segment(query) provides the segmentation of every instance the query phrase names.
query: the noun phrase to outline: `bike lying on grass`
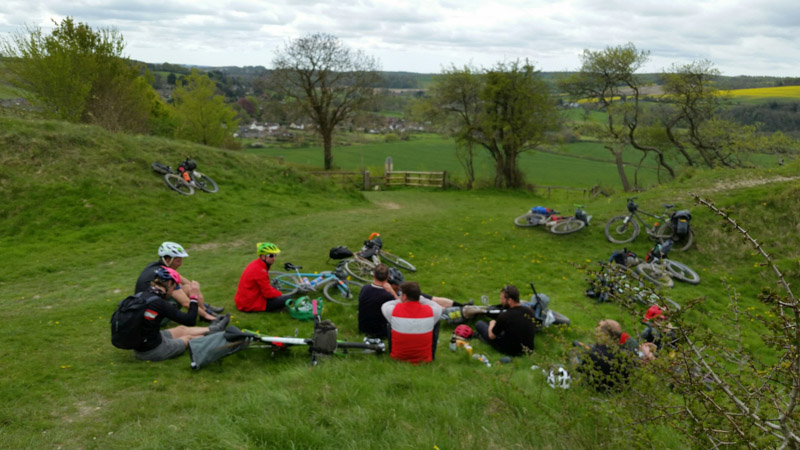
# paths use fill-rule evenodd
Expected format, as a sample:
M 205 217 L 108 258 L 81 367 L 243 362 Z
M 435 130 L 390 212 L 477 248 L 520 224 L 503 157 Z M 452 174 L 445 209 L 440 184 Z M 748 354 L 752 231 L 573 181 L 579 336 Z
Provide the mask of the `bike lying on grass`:
M 216 333 L 189 341 L 189 349 L 191 360 L 191 367 L 197 370 L 243 349 L 252 347 L 258 344 L 276 351 L 284 351 L 293 346 L 308 346 L 311 357 L 311 366 L 317 366 L 320 356 L 337 354 L 337 350 L 341 349 L 343 354 L 347 354 L 349 349 L 359 349 L 379 355 L 386 351 L 386 346 L 380 339 L 372 338 L 365 338 L 363 342 L 349 342 L 338 339 L 338 331 L 335 325 L 328 320 L 322 321 L 319 315 L 316 299 L 313 304 L 314 330 L 312 338 L 308 339 L 293 337 L 270 336 L 249 330 L 241 330 L 234 326 L 227 327 L 224 333 Z
M 644 261 L 635 266 L 636 272 L 646 279 L 658 285 L 665 287 L 673 287 L 674 283 L 673 279 L 695 285 L 700 284 L 700 277 L 695 271 L 685 264 L 669 259 L 667 256 L 672 246 L 672 241 L 669 239 L 662 244 L 658 242 L 648 255 Z
M 642 227 L 649 237 L 662 243 L 668 239 L 672 240 L 676 250 L 683 251 L 690 248 L 694 240 L 694 234 L 689 225 L 691 216 L 688 210 L 683 210 L 671 213 L 669 212 L 676 205 L 670 204 L 663 204 L 664 210 L 663 214 L 650 213 L 640 209 L 635 201 L 638 197 L 627 198 L 627 205 L 628 213 L 614 217 L 608 221 L 605 227 L 605 235 L 610 242 L 620 244 L 632 242 L 640 233 Z M 656 219 L 652 227 L 645 223 L 640 214 Z
M 642 261 L 634 256 L 630 264 L 612 262 L 600 262 L 600 269 L 596 272 L 589 272 L 592 276 L 589 280 L 590 287 L 586 292 L 587 297 L 595 298 L 598 302 L 620 301 L 625 302 L 634 302 L 648 307 L 652 305 L 666 306 L 675 310 L 681 310 L 680 305 L 671 299 L 660 296 L 650 287 L 645 284 L 642 274 L 635 270 Z M 658 304 L 661 300 L 665 304 Z
M 533 292 L 530 301 L 521 302 L 521 306 L 527 306 L 533 310 L 535 319 L 538 327 L 545 328 L 551 325 L 570 325 L 570 319 L 564 315 L 549 309 L 550 299 L 547 295 L 537 293 L 533 283 L 529 282 Z M 459 324 L 480 315 L 484 315 L 490 318 L 495 319 L 507 309 L 499 306 L 487 306 L 488 298 L 483 297 L 484 306 L 478 306 L 469 304 L 464 306 L 456 306 L 445 308 L 442 313 L 441 320 L 445 321 L 452 324 Z
M 275 271 L 270 271 L 271 284 L 277 289 L 286 294 L 305 293 L 322 289 L 324 297 L 333 302 L 344 305 L 353 305 L 357 304 L 360 291 L 364 284 L 356 281 L 348 280 L 345 272 L 340 267 L 335 271 L 325 271 L 317 273 L 301 273 L 302 266 L 296 266 L 288 262 L 283 265 L 286 271 L 295 271 L 290 273 Z
M 587 215 L 583 208 L 583 205 L 575 204 L 576 208 L 574 216 L 560 216 L 557 211 L 539 206 L 533 208 L 525 214 L 518 217 L 514 220 L 515 225 L 522 227 L 530 227 L 542 225 L 546 226 L 551 233 L 562 235 L 572 233 L 578 231 L 588 225 L 592 217 L 591 215 Z
M 372 273 L 374 269 L 382 260 L 399 268 L 414 272 L 416 271 L 416 267 L 405 259 L 388 252 L 383 249 L 383 243 L 379 233 L 372 233 L 367 241 L 365 241 L 361 251 L 355 253 L 352 258 L 345 261 L 342 264 L 347 272 L 354 278 L 363 282 L 368 283 L 372 281 Z
M 195 161 L 187 157 L 184 161 L 180 163 L 176 173 L 170 166 L 166 166 L 158 162 L 153 162 L 151 166 L 154 171 L 164 175 L 164 179 L 167 186 L 179 193 L 185 195 L 193 195 L 195 187 L 209 193 L 214 193 L 218 191 L 218 187 L 215 181 L 206 175 L 197 170 L 197 165 Z

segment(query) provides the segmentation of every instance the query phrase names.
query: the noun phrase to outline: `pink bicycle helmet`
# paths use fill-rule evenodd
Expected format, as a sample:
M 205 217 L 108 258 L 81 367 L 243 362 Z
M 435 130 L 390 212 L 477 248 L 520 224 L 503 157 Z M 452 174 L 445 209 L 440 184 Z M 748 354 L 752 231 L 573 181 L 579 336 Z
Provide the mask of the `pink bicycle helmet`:
M 454 330 L 453 334 L 464 339 L 470 339 L 473 335 L 473 331 L 471 327 L 465 324 L 462 324 L 457 326 Z

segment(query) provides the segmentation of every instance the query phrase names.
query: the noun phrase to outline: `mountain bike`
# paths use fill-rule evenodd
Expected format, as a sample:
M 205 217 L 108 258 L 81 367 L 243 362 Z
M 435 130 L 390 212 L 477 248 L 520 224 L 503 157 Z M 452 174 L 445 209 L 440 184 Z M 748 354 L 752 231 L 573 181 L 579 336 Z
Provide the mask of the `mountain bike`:
M 541 209 L 533 208 L 525 214 L 518 217 L 514 220 L 515 225 L 522 227 L 531 227 L 541 225 L 545 225 L 551 233 L 558 234 L 569 234 L 580 230 L 590 223 L 592 216 L 587 214 L 583 209 L 584 205 L 575 204 L 576 210 L 574 216 L 560 216 L 557 211 L 544 208 L 548 212 L 540 213 Z
M 153 162 L 151 167 L 155 171 L 164 175 L 164 180 L 168 187 L 183 195 L 193 195 L 195 188 L 202 190 L 209 193 L 214 193 L 218 191 L 218 186 L 215 181 L 205 174 L 198 171 L 196 162 L 188 157 L 178 165 L 177 172 L 170 167 L 157 162 Z
M 636 272 L 652 282 L 665 287 L 672 287 L 674 284 L 674 279 L 694 285 L 700 284 L 700 277 L 695 271 L 685 264 L 669 259 L 667 255 L 672 245 L 672 241 L 668 240 L 664 244 L 658 243 L 647 256 L 644 262 L 642 262 L 635 267 Z
M 375 267 L 383 260 L 400 268 L 415 272 L 417 268 L 406 260 L 384 250 L 382 240 L 378 233 L 372 233 L 360 251 L 355 253 L 353 258 L 347 260 L 342 263 L 345 269 L 352 277 L 365 283 L 372 282 L 372 273 Z
M 284 294 L 305 293 L 322 289 L 324 297 L 333 302 L 344 305 L 353 305 L 357 304 L 360 291 L 364 284 L 356 281 L 348 280 L 345 272 L 339 268 L 335 271 L 325 271 L 317 273 L 301 273 L 302 266 L 296 266 L 288 262 L 283 265 L 286 271 L 295 271 L 291 273 L 270 271 L 272 285 Z
M 635 201 L 639 197 L 627 198 L 627 205 L 628 213 L 614 217 L 608 221 L 605 227 L 605 235 L 610 242 L 620 244 L 632 242 L 640 233 L 642 227 L 649 237 L 662 243 L 671 238 L 676 245 L 676 250 L 681 251 L 687 250 L 693 243 L 694 235 L 691 229 L 683 236 L 677 236 L 671 222 L 671 216 L 669 212 L 676 205 L 668 204 L 663 204 L 664 210 L 663 214 L 650 213 L 640 209 Z M 640 214 L 656 219 L 652 226 L 648 225 L 642 218 Z

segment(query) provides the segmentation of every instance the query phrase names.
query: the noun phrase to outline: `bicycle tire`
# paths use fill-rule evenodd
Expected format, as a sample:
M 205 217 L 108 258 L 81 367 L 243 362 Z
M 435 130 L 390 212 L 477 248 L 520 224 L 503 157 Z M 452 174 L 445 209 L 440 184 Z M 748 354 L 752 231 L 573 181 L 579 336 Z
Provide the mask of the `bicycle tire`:
M 631 242 L 640 234 L 640 226 L 632 215 L 626 224 L 624 221 L 629 215 L 620 215 L 609 220 L 606 225 L 604 231 L 606 237 L 609 242 L 620 244 Z M 630 237 L 625 237 L 630 230 L 632 230 Z
M 415 266 L 406 260 L 400 257 L 388 252 L 381 250 L 379 253 L 380 258 L 399 268 L 414 272 L 417 270 Z
M 700 283 L 700 276 L 693 269 L 682 263 L 669 259 L 665 259 L 664 261 L 666 269 L 672 277 L 689 284 L 696 285 Z
M 685 236 L 679 236 L 673 233 L 671 222 L 666 222 L 660 226 L 656 232 L 657 239 L 662 243 L 668 239 L 672 239 L 673 243 L 672 249 L 678 251 L 686 251 L 693 245 L 694 239 L 694 234 L 692 229 L 690 228 L 688 232 Z
M 346 261 L 344 266 L 347 273 L 357 280 L 366 283 L 372 282 L 372 272 L 374 268 L 374 264 L 358 259 L 351 259 Z
M 206 175 L 198 172 L 194 172 L 193 177 L 195 183 L 198 188 L 208 193 L 214 193 L 218 192 L 218 186 L 215 181 Z
M 360 292 L 364 284 L 356 281 L 348 280 L 335 280 L 324 285 L 323 294 L 326 298 L 332 302 L 348 306 L 357 305 Z M 344 285 L 344 290 L 340 287 Z
M 168 187 L 177 192 L 183 195 L 194 195 L 194 188 L 179 175 L 170 173 L 164 175 L 164 180 Z
M 559 221 L 549 229 L 551 232 L 559 235 L 568 234 L 579 231 L 586 226 L 586 223 L 580 220 L 573 218 L 568 219 Z
M 649 281 L 659 286 L 670 288 L 674 286 L 674 281 L 666 270 L 652 263 L 640 263 L 635 268 L 636 272 Z
M 529 212 L 514 219 L 514 225 L 521 227 L 530 227 L 537 226 L 541 224 L 545 223 L 546 217 L 545 215 Z

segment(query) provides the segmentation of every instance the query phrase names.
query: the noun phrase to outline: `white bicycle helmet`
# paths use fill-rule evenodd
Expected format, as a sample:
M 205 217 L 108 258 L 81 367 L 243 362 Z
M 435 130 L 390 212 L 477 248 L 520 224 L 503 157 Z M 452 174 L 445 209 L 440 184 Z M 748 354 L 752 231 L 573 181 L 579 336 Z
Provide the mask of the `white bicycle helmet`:
M 550 371 L 547 377 L 547 381 L 551 388 L 557 388 L 568 389 L 571 382 L 571 378 L 567 371 L 563 367 L 559 366 L 550 370 Z
M 158 250 L 158 255 L 163 258 L 164 257 L 168 257 L 172 258 L 179 257 L 187 257 L 189 256 L 182 246 L 174 242 L 167 241 L 162 243 Z

